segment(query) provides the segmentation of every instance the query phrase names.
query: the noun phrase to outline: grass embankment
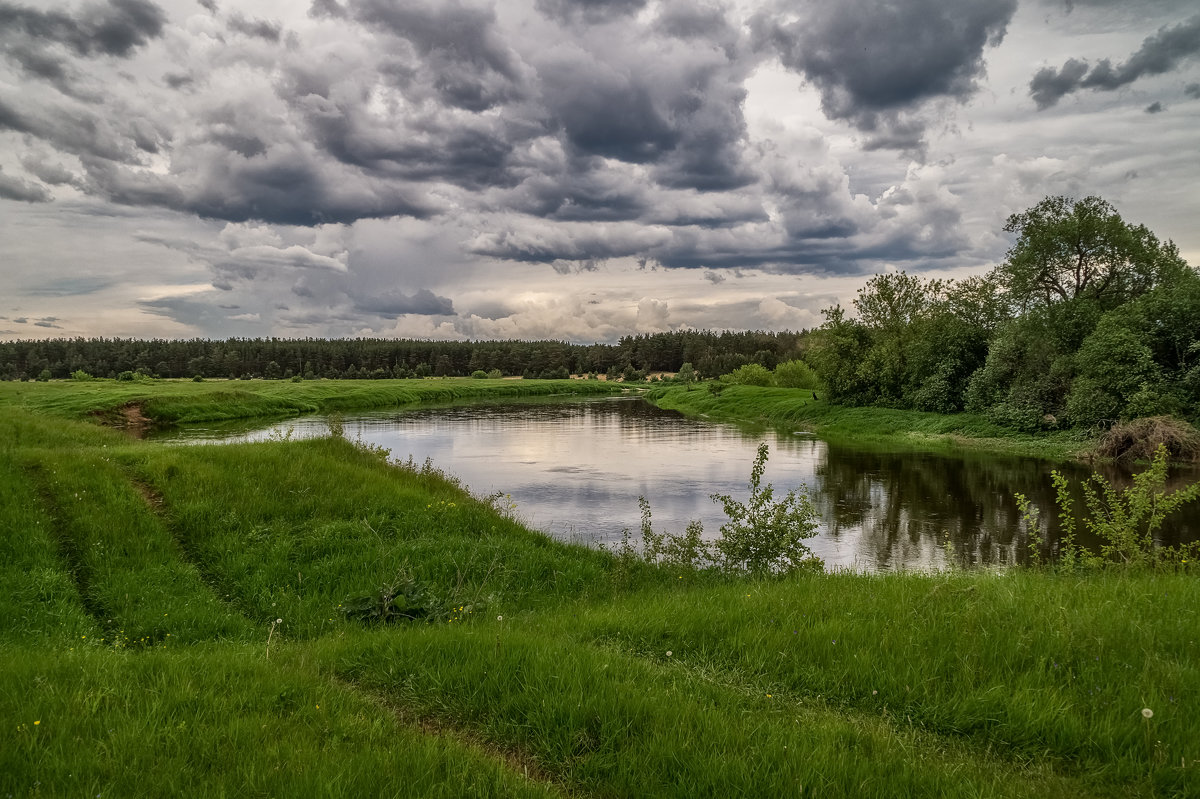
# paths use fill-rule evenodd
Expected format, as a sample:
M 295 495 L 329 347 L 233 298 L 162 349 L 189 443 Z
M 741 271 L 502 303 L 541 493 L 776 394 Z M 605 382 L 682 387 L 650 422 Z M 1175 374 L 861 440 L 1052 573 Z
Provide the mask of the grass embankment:
M 136 405 L 148 420 L 159 425 L 337 411 L 364 410 L 419 404 L 446 403 L 465 400 L 496 400 L 564 394 L 577 395 L 598 395 L 620 393 L 625 387 L 600 381 L 562 380 L 481 380 L 449 378 L 420 380 L 324 380 L 296 382 L 272 380 L 230 380 L 196 382 L 179 380 L 109 381 L 54 381 L 43 383 L 0 382 L 0 406 L 9 405 L 66 418 L 77 418 L 90 414 L 110 422 L 121 423 L 120 409 Z
M 728 386 L 716 394 L 703 385 L 657 387 L 649 390 L 644 398 L 661 408 L 722 421 L 744 422 L 819 433 L 823 438 L 910 450 L 944 450 L 962 447 L 1061 460 L 1079 456 L 1094 443 L 1082 434 L 1072 431 L 1032 435 L 1005 428 L 975 414 L 942 414 L 884 408 L 839 406 L 812 399 L 813 391 L 806 389 L 767 388 L 751 386 Z
M 10 406 L 0 421 L 0 719 L 0 792 L 5 795 L 764 796 L 1200 796 L 1200 580 L 1179 574 L 1063 576 L 1043 572 L 925 575 L 814 575 L 754 582 L 628 567 L 601 552 L 555 542 L 491 511 L 435 473 L 397 468 L 341 439 L 182 448 L 136 441 L 87 423 L 53 419 Z M 430 611 L 421 621 L 371 626 L 344 614 L 350 599 L 377 593 L 403 573 L 411 577 L 412 605 Z

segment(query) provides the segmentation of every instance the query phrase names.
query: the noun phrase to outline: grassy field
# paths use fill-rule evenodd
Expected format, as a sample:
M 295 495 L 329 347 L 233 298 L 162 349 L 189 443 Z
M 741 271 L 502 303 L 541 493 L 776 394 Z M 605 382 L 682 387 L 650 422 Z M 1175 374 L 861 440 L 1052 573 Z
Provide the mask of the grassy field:
M 904 450 L 946 450 L 965 447 L 976 449 L 1060 460 L 1076 457 L 1095 443 L 1079 432 L 1067 431 L 1037 435 L 1024 434 L 998 425 L 976 414 L 941 414 L 883 408 L 837 406 L 813 398 L 813 391 L 806 389 L 765 388 L 752 386 L 728 386 L 716 395 L 702 385 L 655 387 L 645 397 L 658 407 L 715 420 L 748 422 L 791 429 L 804 429 L 828 439 L 851 441 Z
M 8 389 L 0 411 L 0 796 L 948 796 L 1200 796 L 1200 580 L 1172 573 L 1064 575 L 1038 571 L 882 575 L 816 574 L 756 581 L 629 564 L 602 552 L 551 540 L 471 497 L 435 470 L 404 468 L 341 438 L 181 447 L 139 441 L 97 425 L 88 413 L 168 396 L 182 384 L 134 387 L 108 383 L 81 398 L 51 384 Z M 381 622 L 383 600 L 394 596 L 407 615 Z M 286 403 L 289 384 L 278 384 L 270 397 Z M 345 402 L 328 386 L 322 403 Z

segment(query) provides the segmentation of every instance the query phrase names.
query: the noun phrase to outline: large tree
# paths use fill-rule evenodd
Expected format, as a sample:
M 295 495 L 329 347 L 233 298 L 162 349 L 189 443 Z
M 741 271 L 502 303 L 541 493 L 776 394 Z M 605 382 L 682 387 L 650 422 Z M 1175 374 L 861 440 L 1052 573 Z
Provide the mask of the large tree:
M 1089 298 L 1106 307 L 1112 307 L 1148 291 L 1168 276 L 1188 267 L 1172 242 L 1161 243 L 1145 226 L 1127 224 L 1109 203 L 1093 195 L 1079 200 L 1061 196 L 1046 198 L 1028 210 L 1009 216 L 1004 231 L 1018 233 L 1017 240 L 996 272 L 996 276 L 1018 308 L 1026 309 L 1033 305 Z

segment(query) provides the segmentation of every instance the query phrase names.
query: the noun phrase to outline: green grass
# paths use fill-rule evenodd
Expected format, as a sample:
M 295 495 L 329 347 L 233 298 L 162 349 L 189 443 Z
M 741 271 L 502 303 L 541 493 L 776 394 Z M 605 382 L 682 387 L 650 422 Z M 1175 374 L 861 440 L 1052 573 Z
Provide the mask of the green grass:
M 661 408 L 716 420 L 742 422 L 818 433 L 826 439 L 899 449 L 944 451 L 950 449 L 968 448 L 1060 460 L 1077 456 L 1093 443 L 1082 434 L 1070 431 L 1037 435 L 1024 434 L 996 424 L 977 414 L 941 414 L 885 408 L 839 406 L 812 399 L 813 391 L 806 389 L 765 388 L 750 386 L 727 386 L 718 395 L 709 391 L 706 385 L 656 387 L 647 392 L 646 399 Z
M 152 422 L 163 424 L 293 415 L 320 412 L 358 410 L 470 400 L 544 396 L 557 394 L 594 395 L 620 393 L 622 386 L 601 381 L 563 380 L 480 380 L 461 378 L 419 380 L 319 380 L 298 382 L 271 380 L 213 380 L 198 383 L 184 380 L 106 381 L 52 381 L 45 383 L 0 382 L 0 407 L 13 406 L 66 418 L 79 418 L 90 415 L 114 421 L 120 408 L 137 404 Z
M 0 413 L 0 796 L 882 796 L 1200 796 L 1200 584 L 1194 576 L 1151 572 L 1074 577 L 1045 572 L 801 576 L 755 581 L 626 565 L 604 553 L 551 540 L 493 511 L 435 471 L 392 466 L 370 451 L 334 438 L 220 446 L 174 446 L 138 441 L 63 415 L 126 402 L 125 386 L 106 384 L 120 396 L 72 398 L 41 385 Z M 430 616 L 414 623 L 368 624 L 346 615 L 348 600 L 377 593 L 403 573 L 417 586 Z

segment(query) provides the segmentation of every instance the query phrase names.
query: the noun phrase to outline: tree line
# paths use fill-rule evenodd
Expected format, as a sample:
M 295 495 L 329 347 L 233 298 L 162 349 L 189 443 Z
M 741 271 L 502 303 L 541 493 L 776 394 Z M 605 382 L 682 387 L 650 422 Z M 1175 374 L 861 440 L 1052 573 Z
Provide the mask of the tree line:
M 1024 430 L 1101 426 L 1136 417 L 1172 415 L 1195 421 L 1200 410 L 1200 273 L 1182 259 L 1174 243 L 1161 241 L 1143 225 L 1127 224 L 1110 204 L 1099 198 L 1048 197 L 1032 208 L 1008 218 L 1005 230 L 1017 236 L 1004 261 L 985 275 L 960 281 L 926 279 L 901 272 L 877 275 L 858 291 L 852 315 L 839 305 L 823 310 L 826 322 L 814 332 L 807 358 L 824 382 L 829 399 L 842 404 L 873 405 L 947 413 L 962 410 L 978 412 L 1008 426 Z
M 637 378 L 653 371 L 675 372 L 689 362 L 700 377 L 715 377 L 751 363 L 770 368 L 799 355 L 804 332 L 720 331 L 678 331 L 622 337 L 616 344 L 575 344 L 559 341 L 438 341 L 361 338 L 347 339 L 285 338 L 156 340 L 105 338 L 76 338 L 0 342 L 0 380 L 65 379 L 77 374 L 103 378 L 138 375 L 168 378 L 344 378 L 369 379 L 438 376 L 467 376 L 480 371 L 532 378 L 564 378 L 572 374 L 604 374 Z

